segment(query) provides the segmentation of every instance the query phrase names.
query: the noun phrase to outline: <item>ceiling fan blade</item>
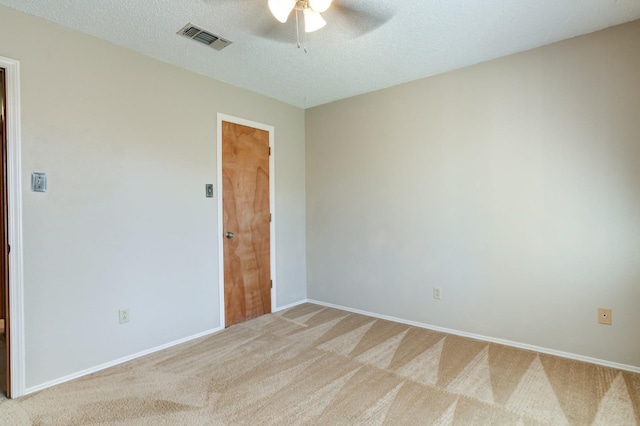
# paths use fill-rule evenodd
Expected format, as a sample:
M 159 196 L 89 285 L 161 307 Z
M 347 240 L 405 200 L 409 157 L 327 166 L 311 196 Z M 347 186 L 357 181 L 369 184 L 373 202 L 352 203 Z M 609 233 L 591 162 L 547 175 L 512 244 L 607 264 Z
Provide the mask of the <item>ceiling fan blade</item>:
M 344 2 L 334 0 L 330 8 L 323 14 L 328 23 L 338 25 L 356 37 L 364 35 L 380 27 L 390 20 L 394 15 L 394 11 L 382 8 L 377 5 L 370 3 L 370 7 L 365 7 L 350 5 Z
M 289 17 L 286 23 L 281 23 L 271 16 L 267 19 L 263 19 L 252 28 L 251 32 L 255 35 L 262 38 L 278 42 L 292 44 L 290 43 L 295 43 L 296 37 L 296 23 L 295 10 Z
M 272 14 L 268 6 L 267 0 L 197 0 L 211 8 L 213 14 L 217 8 L 221 8 L 226 11 L 235 10 L 237 26 L 244 31 L 261 38 L 282 43 L 295 43 L 296 35 L 295 15 L 296 11 L 292 10 L 286 23 L 280 23 Z
M 202 3 L 212 6 L 219 6 L 236 5 L 239 3 L 243 3 L 243 4 L 247 3 L 252 4 L 250 3 L 255 3 L 255 0 L 198 0 Z M 266 0 L 265 0 L 264 4 L 267 5 L 267 4 Z
M 395 12 L 377 2 L 353 0 L 332 0 L 330 7 L 321 16 L 327 23 L 326 27 L 316 33 L 311 37 L 317 37 L 326 41 L 343 39 L 356 38 L 375 30 L 390 20 Z M 245 23 L 244 27 L 246 31 L 258 37 L 276 42 L 288 44 L 295 43 L 297 39 L 296 16 L 296 8 L 291 12 L 286 23 L 280 23 L 270 12 L 267 0 L 197 0 L 213 7 L 231 8 L 237 6 L 238 14 L 238 21 Z M 303 43 L 307 36 L 304 31 L 304 17 L 299 13 L 300 32 Z

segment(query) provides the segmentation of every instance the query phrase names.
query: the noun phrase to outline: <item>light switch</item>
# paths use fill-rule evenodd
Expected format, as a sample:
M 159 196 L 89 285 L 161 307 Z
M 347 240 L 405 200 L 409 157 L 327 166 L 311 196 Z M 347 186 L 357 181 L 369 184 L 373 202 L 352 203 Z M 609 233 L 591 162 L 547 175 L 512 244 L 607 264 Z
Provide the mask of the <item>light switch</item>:
M 214 194 L 213 188 L 213 184 L 206 184 L 206 197 L 209 198 L 213 198 Z
M 47 178 L 46 173 L 40 172 L 32 172 L 32 192 L 46 192 L 47 188 Z

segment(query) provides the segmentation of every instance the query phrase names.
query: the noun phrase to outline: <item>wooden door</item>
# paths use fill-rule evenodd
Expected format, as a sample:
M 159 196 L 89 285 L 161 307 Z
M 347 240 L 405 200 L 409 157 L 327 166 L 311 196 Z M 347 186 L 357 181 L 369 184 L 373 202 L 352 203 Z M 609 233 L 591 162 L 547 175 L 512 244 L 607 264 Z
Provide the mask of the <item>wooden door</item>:
M 269 177 L 269 132 L 229 122 L 222 121 L 222 178 L 223 228 L 224 262 L 224 289 L 225 327 L 271 312 L 270 240 Z

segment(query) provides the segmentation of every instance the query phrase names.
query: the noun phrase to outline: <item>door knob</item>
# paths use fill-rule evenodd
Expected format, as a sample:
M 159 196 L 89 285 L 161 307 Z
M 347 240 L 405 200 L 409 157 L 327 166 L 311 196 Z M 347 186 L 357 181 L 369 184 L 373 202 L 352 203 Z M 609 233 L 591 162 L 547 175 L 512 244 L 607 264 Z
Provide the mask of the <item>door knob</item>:
M 235 234 L 232 232 L 226 232 L 225 236 L 227 237 L 225 238 L 231 239 L 235 237 Z

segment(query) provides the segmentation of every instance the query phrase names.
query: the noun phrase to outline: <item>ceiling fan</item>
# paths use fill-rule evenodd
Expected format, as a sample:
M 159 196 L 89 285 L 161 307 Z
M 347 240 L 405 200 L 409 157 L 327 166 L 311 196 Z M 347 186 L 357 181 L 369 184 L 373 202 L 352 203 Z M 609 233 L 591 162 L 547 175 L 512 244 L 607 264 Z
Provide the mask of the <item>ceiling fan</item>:
M 365 8 L 350 4 L 352 0 L 268 0 L 268 6 L 271 13 L 280 23 L 286 23 L 293 13 L 295 17 L 295 25 L 298 48 L 303 47 L 305 40 L 305 34 L 316 31 L 326 26 L 327 22 L 322 15 L 326 12 L 326 16 L 330 19 L 332 31 L 344 37 L 357 37 L 372 31 L 385 23 L 393 16 L 393 12 L 380 6 Z M 283 32 L 272 27 L 258 32 L 263 37 L 287 42 L 288 38 Z
M 304 26 L 304 31 L 307 33 L 321 29 L 327 24 L 321 14 L 326 11 L 331 6 L 332 0 L 268 0 L 268 5 L 271 12 L 276 19 L 282 23 L 286 22 L 291 13 L 295 8 L 296 18 L 296 23 L 298 24 L 300 13 L 302 15 Z

